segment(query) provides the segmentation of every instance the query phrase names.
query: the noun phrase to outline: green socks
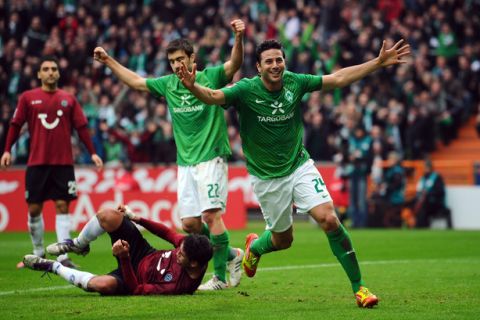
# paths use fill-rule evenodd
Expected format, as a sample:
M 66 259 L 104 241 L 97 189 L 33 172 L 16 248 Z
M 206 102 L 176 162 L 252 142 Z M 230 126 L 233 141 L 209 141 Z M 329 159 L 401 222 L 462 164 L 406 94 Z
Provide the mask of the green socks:
M 256 256 L 260 256 L 266 253 L 268 253 L 276 250 L 273 246 L 271 237 L 271 231 L 266 230 L 257 240 L 253 242 L 250 248 L 251 252 L 255 254 Z
M 211 235 L 207 224 L 203 222 L 202 227 L 201 234 L 207 236 L 211 241 L 215 248 L 215 244 L 214 241 L 220 241 L 218 245 L 223 246 L 223 242 L 221 241 L 226 241 L 221 237 L 226 234 L 227 239 L 226 242 L 228 248 L 227 253 L 227 257 L 226 261 L 230 261 L 234 259 L 237 255 L 237 251 L 235 249 L 228 245 L 229 241 L 229 237 L 227 232 L 221 235 L 217 236 L 212 236 L 216 238 L 214 240 Z M 215 274 L 220 280 L 221 278 L 218 273 L 222 272 L 220 268 L 217 274 L 217 268 L 215 267 Z M 214 253 L 214 262 L 215 260 L 216 255 Z M 219 255 L 223 256 L 223 253 L 219 254 Z M 219 257 L 219 259 L 224 259 L 221 257 Z M 225 279 L 221 280 L 225 282 Z M 226 273 L 224 272 L 222 273 L 224 274 Z M 215 261 L 214 264 L 215 265 Z
M 340 263 L 347 274 L 348 277 L 351 282 L 354 293 L 355 293 L 364 285 L 361 278 L 361 274 L 359 266 L 354 249 L 353 249 L 351 240 L 345 228 L 341 224 L 338 229 L 334 231 L 326 233 L 331 249 L 333 253 L 337 258 Z
M 222 281 L 226 283 L 226 264 L 229 254 L 230 250 L 229 243 L 229 235 L 227 231 L 222 234 L 218 235 L 211 235 L 210 238 L 214 251 L 213 255 L 214 273 L 217 278 Z

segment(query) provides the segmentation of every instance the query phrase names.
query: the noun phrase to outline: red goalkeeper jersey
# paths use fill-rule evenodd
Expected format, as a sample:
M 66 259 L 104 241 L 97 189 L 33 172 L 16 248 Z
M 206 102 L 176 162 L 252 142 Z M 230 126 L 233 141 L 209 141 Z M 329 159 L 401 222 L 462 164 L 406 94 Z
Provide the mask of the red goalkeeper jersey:
M 20 127 L 26 122 L 28 123 L 28 129 L 30 136 L 30 149 L 28 165 L 72 165 L 73 163 L 71 136 L 73 129 L 78 129 L 87 125 L 87 120 L 80 105 L 74 96 L 64 90 L 58 89 L 53 92 L 47 92 L 39 88 L 24 92 L 20 97 L 11 124 Z
M 121 266 L 123 278 L 132 294 L 137 295 L 176 294 L 193 294 L 200 284 L 203 278 L 206 268 L 204 270 L 202 275 L 195 279 L 192 279 L 187 272 L 177 261 L 177 254 L 183 241 L 185 236 L 169 229 L 165 225 L 142 218 L 139 224 L 146 228 L 146 229 L 174 245 L 176 249 L 170 250 L 159 250 L 143 258 L 140 262 L 135 273 L 129 258 L 121 259 Z

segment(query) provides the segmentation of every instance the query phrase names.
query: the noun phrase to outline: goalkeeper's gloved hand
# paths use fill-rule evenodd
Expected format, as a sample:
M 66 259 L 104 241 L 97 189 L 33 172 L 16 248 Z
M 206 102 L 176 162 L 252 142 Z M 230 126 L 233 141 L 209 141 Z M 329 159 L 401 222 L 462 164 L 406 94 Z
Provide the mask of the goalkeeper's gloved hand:
M 127 205 L 124 205 L 125 211 L 124 213 L 126 217 L 130 220 L 136 221 L 138 217 L 135 215 Z

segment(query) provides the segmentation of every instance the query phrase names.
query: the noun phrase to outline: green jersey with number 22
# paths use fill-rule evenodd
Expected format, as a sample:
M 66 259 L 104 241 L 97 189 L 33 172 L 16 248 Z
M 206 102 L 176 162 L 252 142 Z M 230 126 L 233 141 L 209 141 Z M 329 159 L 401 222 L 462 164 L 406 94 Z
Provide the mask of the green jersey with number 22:
M 163 95 L 166 99 L 167 103 L 172 118 L 174 138 L 177 146 L 177 163 L 184 166 L 193 165 L 210 160 L 218 156 L 227 156 L 231 154 L 227 132 L 227 127 L 222 108 L 207 105 L 199 100 L 187 89 L 183 86 L 178 78 L 175 74 L 165 76 L 154 79 L 147 79 L 147 86 L 151 93 L 158 97 Z M 229 81 L 226 77 L 223 65 L 215 67 L 207 68 L 197 73 L 196 80 L 201 85 L 214 89 L 223 88 Z

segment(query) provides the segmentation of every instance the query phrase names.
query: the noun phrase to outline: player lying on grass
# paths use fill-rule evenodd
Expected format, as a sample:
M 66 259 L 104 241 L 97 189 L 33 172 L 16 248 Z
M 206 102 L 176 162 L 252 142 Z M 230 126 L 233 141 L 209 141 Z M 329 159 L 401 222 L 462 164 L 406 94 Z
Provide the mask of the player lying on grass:
M 105 275 L 96 275 L 66 267 L 58 262 L 33 255 L 26 255 L 23 260 L 26 267 L 34 270 L 50 272 L 58 275 L 74 285 L 82 288 L 86 291 L 95 292 L 105 295 L 120 295 L 124 294 L 139 295 L 168 294 L 193 294 L 200 284 L 205 274 L 209 261 L 212 257 L 213 250 L 209 240 L 206 236 L 193 234 L 187 235 L 179 234 L 160 223 L 135 216 L 127 207 L 120 205 L 117 210 L 109 209 L 100 210 L 96 216 L 92 217 L 75 239 L 52 244 L 47 247 L 47 252 L 56 256 L 69 252 L 84 255 L 90 252 L 89 243 L 105 232 L 109 234 L 112 244 L 112 252 L 119 264 L 117 269 Z M 161 238 L 173 244 L 176 249 L 170 250 L 156 250 L 144 238 L 132 221 L 137 223 Z

